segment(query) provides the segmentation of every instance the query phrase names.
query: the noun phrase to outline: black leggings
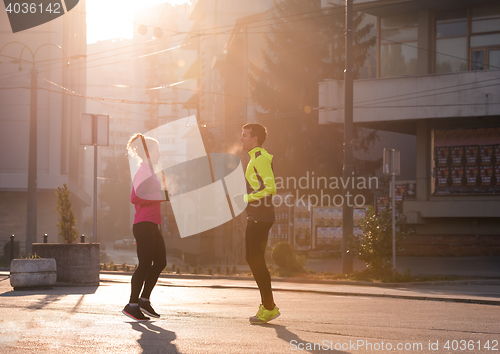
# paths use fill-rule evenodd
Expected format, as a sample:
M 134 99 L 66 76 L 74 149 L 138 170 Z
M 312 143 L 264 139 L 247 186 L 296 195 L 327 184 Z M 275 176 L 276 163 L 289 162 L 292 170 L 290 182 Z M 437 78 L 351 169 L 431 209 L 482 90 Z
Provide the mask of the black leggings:
M 274 303 L 271 285 L 271 278 L 265 260 L 265 252 L 267 244 L 269 232 L 274 222 L 262 222 L 248 221 L 247 223 L 245 239 L 246 241 L 246 258 L 260 291 L 262 303 L 267 309 L 271 309 L 274 307 Z
M 164 241 L 157 224 L 149 222 L 140 222 L 133 225 L 133 232 L 136 242 L 137 253 L 139 264 L 132 277 L 131 282 L 131 290 L 130 303 L 137 303 L 141 289 L 142 291 L 141 297 L 149 299 L 151 292 L 154 287 L 161 272 L 166 266 L 166 251 Z

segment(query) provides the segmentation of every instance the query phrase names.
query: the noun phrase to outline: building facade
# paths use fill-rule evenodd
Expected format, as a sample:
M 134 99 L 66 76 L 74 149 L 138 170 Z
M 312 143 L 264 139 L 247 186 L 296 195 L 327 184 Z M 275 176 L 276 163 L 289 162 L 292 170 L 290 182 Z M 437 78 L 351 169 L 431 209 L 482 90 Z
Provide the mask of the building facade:
M 415 197 L 403 201 L 403 213 L 414 232 L 404 243 L 404 255 L 472 256 L 500 254 L 500 91 L 498 86 L 500 77 L 500 7 L 496 1 L 481 0 L 467 1 L 364 1 L 355 1 L 354 9 L 375 17 L 377 26 L 376 63 L 376 78 L 354 81 L 354 125 L 416 136 Z M 320 121 L 324 124 L 343 123 L 343 82 L 327 79 L 320 84 Z M 324 1 L 323 6 L 338 6 L 340 10 L 345 4 L 340 1 Z
M 66 183 L 71 192 L 73 207 L 77 220 L 77 227 L 82 228 L 82 210 L 90 204 L 90 196 L 84 185 L 84 149 L 79 144 L 79 132 L 80 114 L 85 111 L 85 99 L 70 94 L 71 90 L 85 93 L 86 80 L 84 59 L 86 52 L 86 28 L 85 1 L 80 1 L 72 11 L 54 20 L 33 28 L 13 34 L 5 10 L 0 15 L 0 44 L 1 52 L 0 77 L 1 83 L 0 108 L 0 246 L 13 234 L 23 250 L 26 235 L 29 132 L 30 126 L 30 92 L 36 93 L 38 102 L 37 107 L 38 137 L 37 148 L 37 230 L 35 242 L 41 242 L 43 234 L 47 233 L 49 242 L 58 242 L 55 188 Z M 30 84 L 33 56 L 29 53 L 30 49 L 35 55 L 34 60 L 38 75 L 38 84 L 36 89 Z

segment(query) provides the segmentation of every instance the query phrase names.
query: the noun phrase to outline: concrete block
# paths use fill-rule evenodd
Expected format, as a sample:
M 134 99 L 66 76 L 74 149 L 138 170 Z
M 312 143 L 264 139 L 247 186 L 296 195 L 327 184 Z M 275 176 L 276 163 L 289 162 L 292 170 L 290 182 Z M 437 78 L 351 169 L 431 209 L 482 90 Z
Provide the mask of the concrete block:
M 10 284 L 16 290 L 24 288 L 47 287 L 51 287 L 56 284 L 57 274 L 56 260 L 52 258 L 48 258 L 46 259 L 15 259 L 11 261 L 10 270 Z
M 41 257 L 50 258 L 54 258 L 57 264 L 57 281 L 56 285 L 73 286 L 98 286 L 99 282 L 100 264 L 99 260 L 100 254 L 100 244 L 89 244 L 85 243 L 81 244 L 39 243 L 35 243 L 32 247 L 32 251 Z

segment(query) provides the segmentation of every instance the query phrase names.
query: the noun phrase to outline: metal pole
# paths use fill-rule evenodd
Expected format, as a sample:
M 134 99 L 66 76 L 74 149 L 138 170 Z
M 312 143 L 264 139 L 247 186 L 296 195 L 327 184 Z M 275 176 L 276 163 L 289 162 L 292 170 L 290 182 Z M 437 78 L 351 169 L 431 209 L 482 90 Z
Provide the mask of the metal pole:
M 395 212 L 396 214 L 395 205 L 395 194 L 396 190 L 395 183 L 395 173 L 392 173 L 392 186 L 391 190 L 392 196 L 391 200 L 392 214 L 392 242 L 393 264 L 393 273 L 395 276 L 396 268 L 396 233 Z
M 343 178 L 345 184 L 352 177 L 353 165 L 352 143 L 353 117 L 353 83 L 352 60 L 352 28 L 353 24 L 352 17 L 352 0 L 346 0 L 346 15 L 345 20 L 346 28 L 345 51 L 344 96 L 344 155 Z M 353 261 L 348 249 L 348 245 L 349 239 L 353 232 L 353 213 L 352 204 L 349 206 L 347 195 L 351 192 L 350 183 L 347 183 L 347 187 L 344 191 L 343 216 L 343 231 L 342 254 L 342 274 L 348 274 L 353 272 Z
M 10 261 L 11 263 L 14 258 L 14 237 L 16 236 L 12 235 L 11 234 L 10 241 L 11 239 L 10 250 Z
M 93 243 L 97 243 L 97 162 L 98 154 L 97 147 L 98 149 L 97 142 L 97 118 L 94 114 L 92 117 L 93 127 L 94 159 L 94 185 L 93 208 Z
M 27 192 L 27 217 L 26 238 L 25 253 L 30 254 L 32 250 L 32 244 L 36 239 L 37 217 L 37 83 L 38 71 L 34 67 L 31 71 L 31 83 L 30 106 L 30 120 L 29 143 L 28 181 Z

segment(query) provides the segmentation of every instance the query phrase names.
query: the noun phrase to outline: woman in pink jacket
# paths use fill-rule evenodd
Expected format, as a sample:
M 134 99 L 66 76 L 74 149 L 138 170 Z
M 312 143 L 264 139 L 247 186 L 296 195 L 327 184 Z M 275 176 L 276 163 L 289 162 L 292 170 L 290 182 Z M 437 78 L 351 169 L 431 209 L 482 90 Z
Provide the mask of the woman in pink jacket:
M 160 317 L 152 307 L 150 303 L 150 295 L 162 270 L 166 267 L 166 251 L 164 241 L 160 231 L 161 219 L 161 202 L 165 200 L 165 195 L 161 190 L 161 185 L 153 170 L 153 166 L 159 162 L 160 157 L 159 144 L 157 140 L 136 133 L 129 141 L 127 147 L 129 153 L 138 157 L 141 161 L 140 167 L 134 177 L 131 195 L 131 201 L 135 206 L 135 214 L 133 228 L 133 234 L 136 241 L 137 253 L 139 264 L 132 277 L 130 301 L 125 307 L 122 312 L 126 315 L 138 321 L 147 321 L 151 318 L 146 317 L 143 313 L 156 318 Z

